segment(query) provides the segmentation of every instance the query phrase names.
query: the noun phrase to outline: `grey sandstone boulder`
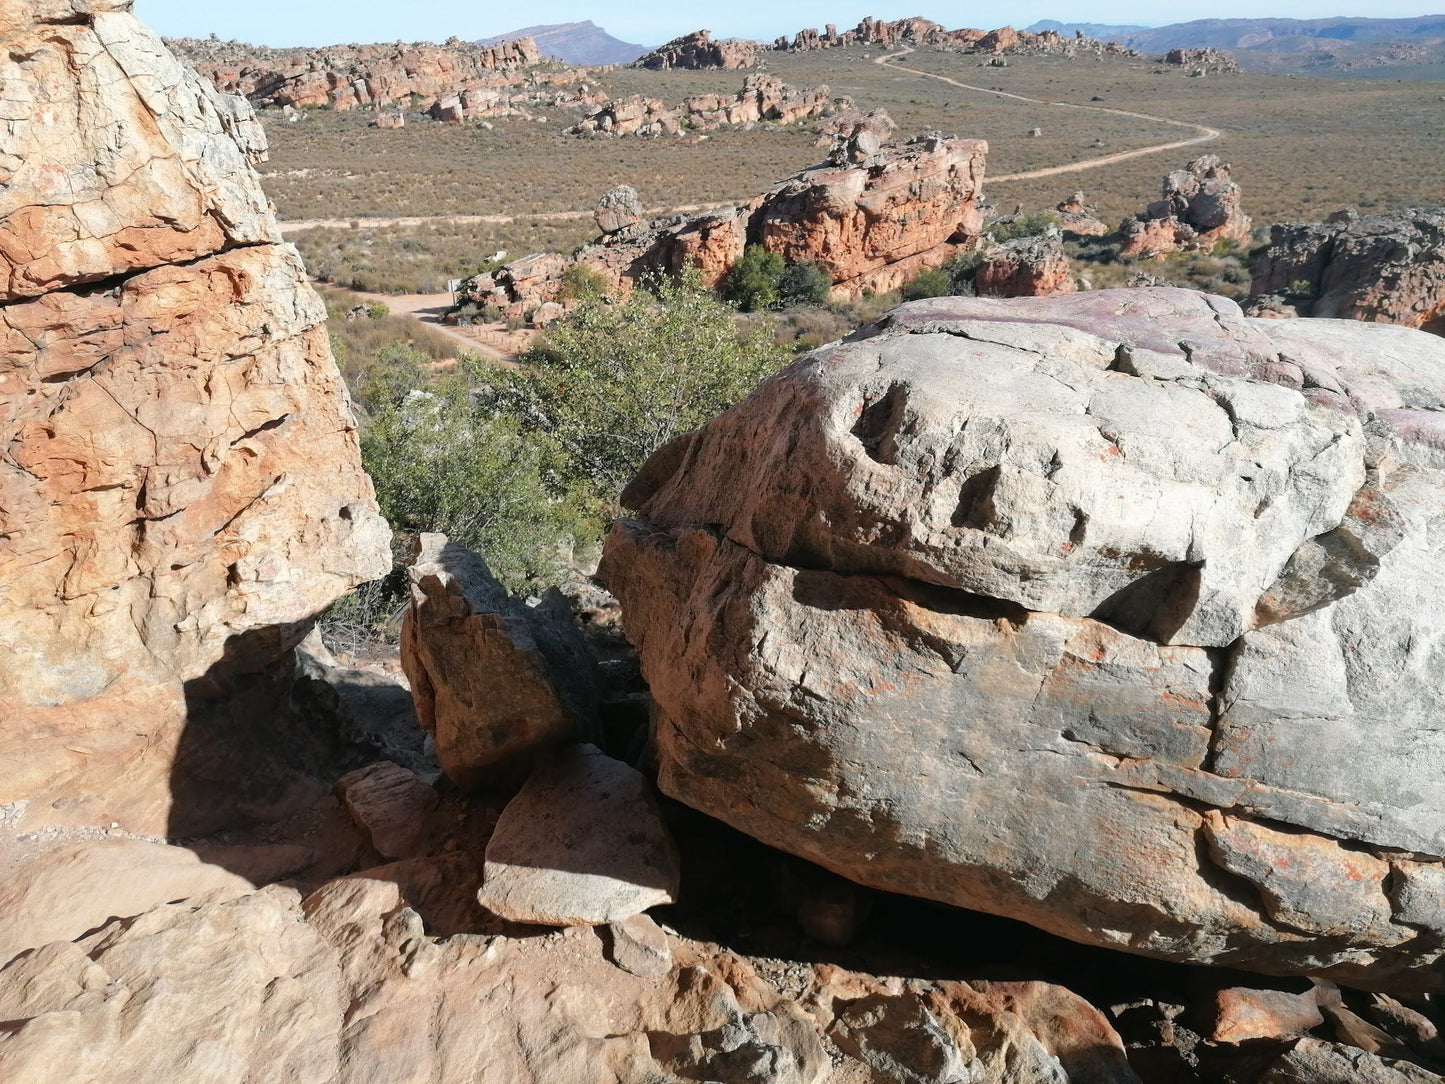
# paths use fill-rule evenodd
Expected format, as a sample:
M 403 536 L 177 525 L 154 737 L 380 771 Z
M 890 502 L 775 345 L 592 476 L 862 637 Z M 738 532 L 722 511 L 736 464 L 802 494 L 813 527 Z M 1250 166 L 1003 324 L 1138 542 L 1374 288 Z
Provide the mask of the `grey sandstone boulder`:
M 813 352 L 706 427 L 658 451 L 623 497 L 640 515 L 613 528 L 602 565 L 654 695 L 662 790 L 763 840 L 863 883 L 1014 917 L 1076 940 L 1177 960 L 1331 977 L 1371 987 L 1438 988 L 1444 923 L 1436 899 L 1445 851 L 1445 606 L 1445 343 L 1416 331 L 1340 321 L 1247 320 L 1231 301 L 1176 289 L 1144 289 L 1007 301 L 943 299 L 908 304 L 850 341 Z

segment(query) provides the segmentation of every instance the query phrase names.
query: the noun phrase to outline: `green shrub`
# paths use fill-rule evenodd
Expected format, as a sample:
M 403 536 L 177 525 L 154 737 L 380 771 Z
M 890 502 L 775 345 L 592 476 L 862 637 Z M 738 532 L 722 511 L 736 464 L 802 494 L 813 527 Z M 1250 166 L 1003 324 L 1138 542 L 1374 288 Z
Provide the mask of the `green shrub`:
M 754 312 L 776 307 L 781 299 L 779 285 L 786 268 L 786 262 L 782 256 L 759 245 L 748 245 L 739 261 L 730 268 L 722 281 L 721 290 L 724 299 L 733 302 L 744 312 Z
M 910 301 L 949 295 L 952 291 L 952 280 L 948 272 L 941 268 L 932 268 L 920 272 L 902 286 L 902 296 L 905 301 Z
M 565 552 L 578 534 L 596 534 L 598 526 L 586 497 L 558 484 L 553 466 L 554 448 L 544 436 L 524 428 L 515 418 L 495 415 L 462 381 L 453 379 L 425 391 L 415 390 L 376 405 L 363 428 L 361 442 L 364 463 L 373 480 L 381 510 L 395 530 L 406 533 L 437 531 L 484 555 L 498 577 L 516 591 L 531 580 L 553 578 L 560 570 Z
M 827 300 L 833 284 L 832 275 L 823 267 L 814 261 L 801 261 L 788 264 L 777 278 L 777 289 L 780 302 L 784 305 L 810 305 L 821 304 Z
M 1051 227 L 1057 227 L 1060 221 L 1057 214 L 1051 211 L 1036 211 L 997 220 L 986 227 L 986 232 L 999 242 L 1021 238 L 1041 235 Z
M 602 297 L 607 294 L 609 286 L 608 278 L 595 270 L 582 264 L 572 264 L 563 272 L 559 297 L 563 302 L 579 302 Z
M 383 320 L 391 315 L 389 307 L 384 303 L 377 301 L 370 301 L 366 303 L 366 314 L 369 319 L 378 321 Z
M 585 486 L 600 502 L 613 503 L 647 458 L 670 438 L 695 428 L 745 396 L 759 380 L 781 366 L 788 352 L 776 343 L 768 321 L 740 322 L 733 307 L 716 299 L 693 270 L 676 279 L 655 279 L 620 303 L 588 299 L 551 327 L 513 373 L 474 370 L 491 385 L 495 409 L 511 415 L 529 432 L 544 434 L 557 448 L 561 483 Z

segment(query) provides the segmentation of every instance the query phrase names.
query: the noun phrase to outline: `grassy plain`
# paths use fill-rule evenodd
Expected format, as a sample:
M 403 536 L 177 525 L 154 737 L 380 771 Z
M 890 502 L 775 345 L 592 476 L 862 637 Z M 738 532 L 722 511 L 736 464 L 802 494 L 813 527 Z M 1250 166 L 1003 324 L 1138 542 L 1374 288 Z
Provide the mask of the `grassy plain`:
M 1216 153 L 1231 163 L 1255 223 L 1320 217 L 1343 205 L 1369 212 L 1445 199 L 1445 84 L 1251 74 L 1193 77 L 1140 58 L 1009 57 L 1007 67 L 992 67 L 977 57 L 927 49 L 911 53 L 902 63 L 962 82 L 1053 102 L 1122 109 L 1219 128 L 1223 137 L 1208 144 L 1046 178 L 988 184 L 988 195 L 999 210 L 1047 208 L 1081 188 L 1111 224 L 1137 211 L 1158 193 L 1162 175 L 1198 153 Z M 499 121 L 491 128 L 412 121 L 403 129 L 370 129 L 367 114 L 314 111 L 296 125 L 265 117 L 273 151 L 265 182 L 283 220 L 408 216 L 531 215 L 590 210 L 598 195 L 620 182 L 634 185 L 650 208 L 744 199 L 822 157 L 812 123 L 711 133 L 707 139 L 580 138 L 562 134 L 578 114 L 552 109 L 545 122 Z M 853 49 L 765 55 L 766 69 L 797 86 L 824 84 L 864 109 L 885 107 L 906 135 L 926 128 L 990 141 L 989 174 L 993 176 L 1070 163 L 1186 137 L 1180 128 L 1111 114 L 1001 98 L 873 63 L 878 51 Z M 570 249 L 591 236 L 591 221 L 517 217 L 513 222 L 310 231 L 293 237 L 314 268 L 361 289 L 428 293 L 444 279 L 466 273 L 500 248 L 512 253 Z M 738 90 L 742 72 L 651 72 L 622 69 L 598 77 L 608 94 L 642 93 L 674 102 L 691 93 Z

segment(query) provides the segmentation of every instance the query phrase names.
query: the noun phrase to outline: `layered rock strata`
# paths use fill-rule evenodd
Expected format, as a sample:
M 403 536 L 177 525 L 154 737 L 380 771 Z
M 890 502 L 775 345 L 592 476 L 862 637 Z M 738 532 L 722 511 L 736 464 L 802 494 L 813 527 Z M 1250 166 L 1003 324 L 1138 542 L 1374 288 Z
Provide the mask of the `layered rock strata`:
M 1252 290 L 1255 295 L 1276 295 L 1302 308 L 1307 315 L 1401 324 L 1445 335 L 1445 208 L 1426 208 L 1361 217 L 1353 212 L 1339 212 L 1323 223 L 1273 225 L 1269 247 L 1256 259 Z
M 906 305 L 852 341 L 809 354 L 712 424 L 659 450 L 623 497 L 641 518 L 614 527 L 602 564 L 651 687 L 663 790 L 759 838 L 866 884 L 1011 916 L 1080 941 L 1171 959 L 1334 978 L 1370 987 L 1439 988 L 1445 915 L 1435 901 L 1445 878 L 1445 745 L 1438 722 L 1445 676 L 1441 509 L 1445 507 L 1445 349 L 1434 336 L 1366 324 L 1247 320 L 1232 301 L 1186 291 L 1150 288 L 1031 300 L 942 299 Z
M 648 135 L 676 135 L 685 130 L 710 131 L 726 126 L 746 126 L 764 121 L 789 124 L 852 107 L 849 99 L 832 100 L 828 86 L 796 88 L 771 75 L 756 73 L 746 77 L 743 87 L 736 95 L 710 94 L 687 97 L 678 107 L 670 107 L 663 100 L 636 95 L 604 102 L 601 107 L 569 130 L 571 134 Z
M 272 677 L 316 615 L 354 584 L 389 569 L 388 536 L 360 462 L 351 406 L 329 350 L 324 311 L 291 247 L 283 244 L 252 165 L 265 151 L 261 132 L 245 102 L 221 96 L 180 63 L 119 3 L 70 0 L 5 16 L 1 114 L 9 134 L 0 163 L 0 337 L 0 581 L 1 700 L 8 738 L 0 752 L 0 803 L 26 803 L 32 825 L 115 820 L 154 833 L 186 822 L 178 799 L 204 718 L 244 682 L 249 726 L 267 726 Z M 188 797 L 203 821 L 207 804 L 227 800 L 200 785 Z M 200 763 L 201 774 L 229 770 L 238 782 L 266 757 L 246 766 Z M 309 784 L 281 773 L 267 803 Z

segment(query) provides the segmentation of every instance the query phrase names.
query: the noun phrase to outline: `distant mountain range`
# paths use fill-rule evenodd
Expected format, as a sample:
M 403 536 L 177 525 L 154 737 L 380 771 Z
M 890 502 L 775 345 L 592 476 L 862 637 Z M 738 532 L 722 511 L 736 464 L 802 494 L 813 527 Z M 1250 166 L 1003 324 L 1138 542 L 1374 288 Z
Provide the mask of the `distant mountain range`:
M 1409 18 L 1336 17 L 1316 19 L 1258 18 L 1206 19 L 1151 28 L 1048 21 L 1027 28 L 1033 31 L 1052 29 L 1068 35 L 1077 27 L 1089 36 L 1118 42 L 1147 53 L 1162 53 L 1172 49 L 1212 47 L 1232 52 L 1243 66 L 1254 71 L 1341 72 L 1402 74 L 1399 69 L 1441 69 L 1435 77 L 1445 73 L 1445 13 Z
M 532 36 L 542 54 L 570 64 L 589 66 L 631 63 L 649 51 L 649 47 L 626 42 L 610 35 L 602 28 L 589 20 L 575 23 L 538 25 L 482 40 L 477 44 L 490 45 Z
M 1123 41 L 1128 35 L 1153 29 L 1145 25 L 1061 22 L 1056 20 L 1041 20 L 1023 29 L 1029 32 L 1038 33 L 1052 30 L 1066 37 L 1072 37 L 1077 29 L 1087 37 L 1110 41 Z

